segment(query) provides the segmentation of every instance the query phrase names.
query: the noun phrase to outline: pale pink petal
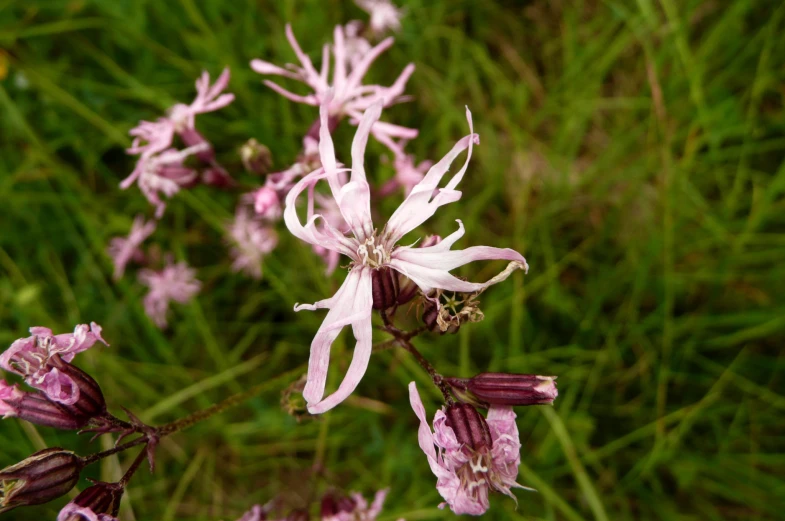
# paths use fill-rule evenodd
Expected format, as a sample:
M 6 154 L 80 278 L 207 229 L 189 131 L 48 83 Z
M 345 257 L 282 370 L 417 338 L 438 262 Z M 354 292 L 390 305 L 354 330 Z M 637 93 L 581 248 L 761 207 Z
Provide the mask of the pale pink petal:
M 250 62 L 251 69 L 260 74 L 271 75 L 277 75 L 299 80 L 300 76 L 288 70 L 263 60 L 255 59 Z
M 397 248 L 393 255 L 395 258 L 410 264 L 415 264 L 432 269 L 449 271 L 473 261 L 484 260 L 506 260 L 520 263 L 526 267 L 526 260 L 520 253 L 508 248 L 498 248 L 486 246 L 474 246 L 461 250 L 446 250 L 428 251 L 428 248 Z
M 372 309 L 371 280 L 371 270 L 359 266 L 351 271 L 334 297 L 318 303 L 313 307 L 331 307 L 312 342 L 307 381 L 303 394 L 309 405 L 309 410 L 316 409 L 322 412 L 336 405 L 353 391 L 366 368 L 371 348 L 371 322 L 370 317 Z M 349 370 L 335 398 L 330 397 L 328 404 L 320 405 L 325 389 L 331 345 L 343 328 L 351 323 L 358 341 L 355 350 L 355 354 Z
M 386 231 L 391 241 L 396 242 L 407 233 L 411 231 L 431 217 L 438 207 L 460 199 L 460 192 L 453 190 L 465 173 L 472 151 L 472 145 L 479 142 L 479 136 L 473 133 L 460 140 L 446 156 L 429 170 L 421 182 L 414 187 L 407 198 L 394 213 L 388 222 Z M 444 189 L 439 190 L 435 197 L 433 195 L 443 177 L 458 154 L 468 148 L 467 159 L 463 166 L 452 178 Z M 471 115 L 467 108 L 467 117 L 471 130 L 473 130 Z
M 413 281 L 426 293 L 435 288 L 438 288 L 446 290 L 470 293 L 483 289 L 487 286 L 482 283 L 474 283 L 463 281 L 443 270 L 431 268 L 403 261 L 399 259 L 392 259 L 389 265 Z

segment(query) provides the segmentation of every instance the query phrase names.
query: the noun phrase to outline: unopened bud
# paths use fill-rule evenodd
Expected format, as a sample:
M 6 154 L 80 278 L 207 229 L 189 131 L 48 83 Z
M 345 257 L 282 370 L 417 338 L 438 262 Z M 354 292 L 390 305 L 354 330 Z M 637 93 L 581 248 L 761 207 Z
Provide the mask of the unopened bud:
M 555 382 L 556 377 L 524 374 L 494 373 L 481 373 L 469 379 L 446 378 L 446 382 L 453 387 L 467 391 L 482 402 L 492 405 L 522 406 L 527 405 L 552 404 L 558 393 Z
M 124 486 L 119 483 L 96 482 L 95 484 L 87 488 L 78 495 L 71 503 L 81 507 L 88 508 L 96 514 L 107 514 L 113 517 L 117 516 L 120 506 L 120 502 L 124 492 Z M 79 520 L 79 518 L 75 518 L 73 521 Z
M 267 219 L 277 219 L 281 214 L 281 204 L 278 196 L 275 190 L 267 186 L 263 186 L 252 193 L 254 209 L 255 213 L 260 216 Z
M 58 403 L 64 411 L 75 417 L 87 417 L 88 419 L 104 415 L 106 412 L 106 403 L 99 384 L 87 373 L 75 366 L 62 360 L 59 355 L 55 355 L 50 358 L 49 365 L 57 369 L 59 372 L 68 377 L 79 390 L 79 396 L 76 402 L 70 405 L 62 404 Z
M 16 417 L 34 424 L 65 430 L 76 430 L 85 426 L 91 418 L 77 412 L 73 406 L 68 406 L 49 400 L 43 393 L 35 392 L 22 392 L 20 398 L 5 400 L 5 402 L 14 409 Z
M 490 451 L 493 445 L 489 428 L 485 419 L 473 406 L 465 403 L 454 403 L 447 406 L 445 413 L 447 420 L 447 426 L 452 428 L 458 441 L 475 452 Z
M 332 494 L 327 494 L 322 498 L 321 507 L 321 517 L 323 520 L 328 519 L 343 513 L 351 513 L 355 511 L 357 505 L 352 498 L 345 496 L 336 496 Z
M 266 174 L 270 169 L 272 165 L 272 157 L 269 148 L 259 143 L 255 138 L 251 138 L 241 146 L 239 151 L 242 163 L 248 172 L 260 175 Z
M 82 460 L 75 453 L 59 448 L 49 448 L 38 452 L 18 463 L 0 470 L 0 514 L 20 506 L 40 504 L 48 502 L 64 495 L 70 491 L 77 483 L 83 466 Z

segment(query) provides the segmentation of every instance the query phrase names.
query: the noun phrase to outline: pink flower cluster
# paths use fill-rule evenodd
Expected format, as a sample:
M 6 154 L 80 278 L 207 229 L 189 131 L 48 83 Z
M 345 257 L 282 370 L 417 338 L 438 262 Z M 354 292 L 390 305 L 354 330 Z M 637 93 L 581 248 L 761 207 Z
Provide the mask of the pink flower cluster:
M 109 345 L 101 336 L 101 327 L 93 322 L 89 325 L 83 324 L 76 326 L 73 333 L 54 335 L 51 329 L 44 327 L 30 327 L 32 336 L 16 340 L 0 357 L 0 367 L 5 370 L 22 376 L 28 385 L 43 392 L 50 400 L 72 406 L 79 398 L 79 388 L 71 378 L 64 374 L 50 363 L 51 357 L 58 356 L 65 362 L 70 362 L 77 354 L 91 348 L 97 341 Z M 20 397 L 19 392 L 15 387 L 2 382 L 0 386 L 0 414 L 6 416 L 15 415 L 14 410 L 4 401 Z
M 167 315 L 170 302 L 186 303 L 194 297 L 201 289 L 201 282 L 195 278 L 195 271 L 184 262 L 174 263 L 168 258 L 166 265 L 160 272 L 147 269 L 139 271 L 139 281 L 148 287 L 149 291 L 144 300 L 145 311 L 158 327 L 165 328 L 168 324 Z

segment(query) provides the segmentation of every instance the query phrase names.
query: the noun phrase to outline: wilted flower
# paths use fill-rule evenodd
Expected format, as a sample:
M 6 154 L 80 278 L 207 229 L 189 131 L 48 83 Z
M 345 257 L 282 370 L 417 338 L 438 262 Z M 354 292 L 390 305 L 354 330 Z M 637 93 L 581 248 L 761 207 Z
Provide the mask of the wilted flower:
M 370 15 L 370 20 L 369 24 L 372 32 L 378 36 L 389 30 L 397 33 L 401 28 L 401 19 L 404 14 L 403 9 L 399 9 L 389 0 L 355 0 L 356 4 Z
M 155 221 L 145 222 L 144 218 L 141 214 L 135 217 L 130 233 L 127 238 L 116 237 L 111 240 L 108 251 L 114 262 L 114 279 L 119 280 L 123 275 L 128 261 L 143 262 L 144 255 L 140 248 L 141 244 L 153 233 L 156 227 Z
M 0 514 L 18 507 L 45 503 L 58 498 L 70 491 L 77 484 L 83 465 L 82 460 L 72 452 L 58 448 L 49 448 L 35 453 L 19 463 L 0 470 Z
M 3 380 L 0 380 L 0 415 L 4 418 L 13 417 L 18 415 L 18 410 L 12 403 L 22 398 L 25 394 L 23 391 L 19 390 L 17 385 L 10 385 Z
M 321 68 L 318 73 L 310 59 L 301 49 L 294 35 L 290 25 L 286 25 L 286 35 L 302 66 L 289 65 L 283 68 L 262 60 L 256 59 L 251 62 L 251 68 L 259 74 L 281 76 L 299 81 L 307 85 L 314 92 L 307 95 L 298 95 L 281 87 L 273 82 L 265 79 L 264 84 L 278 93 L 293 101 L 319 107 L 329 102 L 328 115 L 341 117 L 345 115 L 357 117 L 378 99 L 383 98 L 387 107 L 399 101 L 408 80 L 414 70 L 414 64 L 409 64 L 390 88 L 377 85 L 363 85 L 362 81 L 369 67 L 378 56 L 393 44 L 393 38 L 388 38 L 365 52 L 360 59 L 355 46 L 349 54 L 346 45 L 344 28 L 338 25 L 334 31 L 334 43 L 332 49 L 334 63 L 332 81 L 328 80 L 330 65 L 330 47 L 326 44 L 323 49 Z
M 297 183 L 287 196 L 284 214 L 285 223 L 292 234 L 309 243 L 346 255 L 352 262 L 351 269 L 342 286 L 334 296 L 311 305 L 296 305 L 294 310 L 326 308 L 330 310 L 312 342 L 307 384 L 303 393 L 311 413 L 321 413 L 337 405 L 353 392 L 366 370 L 372 349 L 371 342 L 372 331 L 371 312 L 373 307 L 372 282 L 374 271 L 388 267 L 408 277 L 426 294 L 434 289 L 465 292 L 476 292 L 498 281 L 494 279 L 485 283 L 473 283 L 460 280 L 448 272 L 474 260 L 504 259 L 512 262 L 509 269 L 527 269 L 525 258 L 513 250 L 481 246 L 455 251 L 449 249 L 465 232 L 459 220 L 459 229 L 436 245 L 425 248 L 396 245 L 400 239 L 430 218 L 440 206 L 459 200 L 462 194 L 456 188 L 467 168 L 473 143 L 477 143 L 479 138 L 475 133 L 461 139 L 443 159 L 434 165 L 395 212 L 379 234 L 371 220 L 370 191 L 363 166 L 365 149 L 371 127 L 380 117 L 382 102 L 377 102 L 364 115 L 353 142 L 351 177 L 347 183 L 341 184 L 332 141 L 328 129 L 328 105 L 321 106 L 321 139 L 319 146 L 323 168 L 307 175 Z M 357 341 L 353 358 L 346 376 L 336 392 L 323 400 L 331 345 L 342 328 L 350 324 Z M 313 184 L 325 178 L 344 219 L 354 236 L 346 236 L 313 211 Z M 465 163 L 443 189 L 437 186 L 458 154 L 468 148 L 469 152 Z M 307 223 L 302 225 L 296 209 L 296 199 L 307 188 L 309 192 Z M 471 116 L 467 108 L 467 119 L 472 129 Z
M 142 155 L 138 161 L 134 171 L 120 183 L 120 189 L 127 189 L 136 181 L 140 189 L 150 203 L 156 207 L 155 218 L 162 217 L 166 204 L 160 199 L 159 192 L 170 198 L 182 188 L 190 186 L 198 181 L 198 172 L 184 165 L 184 161 L 190 156 L 209 149 L 209 144 L 203 143 L 182 150 L 168 149 L 162 152 L 149 155 Z
M 80 493 L 60 511 L 57 521 L 115 521 L 120 507 L 120 502 L 124 492 L 124 486 L 120 483 L 97 482 Z
M 141 283 L 149 287 L 149 291 L 144 300 L 145 312 L 159 328 L 167 327 L 167 314 L 170 301 L 175 301 L 179 303 L 186 303 L 198 293 L 202 283 L 195 278 L 195 270 L 189 267 L 186 262 L 172 263 L 171 259 L 167 259 L 167 263 L 164 269 L 160 271 L 154 271 L 149 269 L 141 270 L 138 276 Z
M 449 506 L 455 514 L 482 515 L 489 508 L 488 493 L 494 490 L 514 498 L 510 488 L 526 488 L 516 483 L 520 458 L 520 441 L 514 413 L 510 407 L 491 406 L 486 420 L 468 404 L 455 404 L 445 410 L 437 411 L 433 423 L 433 433 L 429 427 L 425 411 L 414 382 L 410 382 L 409 387 L 411 405 L 420 422 L 418 437 L 420 447 L 427 456 L 431 470 L 437 478 L 436 489 L 445 500 L 439 507 Z
M 90 348 L 98 341 L 108 345 L 101 336 L 101 327 L 92 321 L 89 327 L 85 324 L 76 326 L 73 334 L 61 334 L 55 336 L 49 328 L 41 327 L 29 328 L 33 336 L 16 340 L 0 357 L 0 367 L 7 371 L 15 373 L 23 377 L 28 385 L 45 393 L 52 400 L 67 405 L 74 405 L 80 397 L 80 383 L 74 380 L 73 375 L 55 360 L 57 354 L 63 362 L 70 362 L 76 354 Z
M 271 152 L 268 147 L 258 142 L 255 138 L 251 138 L 247 142 L 243 144 L 239 151 L 241 160 L 246 170 L 252 173 L 259 174 L 266 174 L 269 170 L 272 164 Z
M 250 215 L 244 208 L 239 208 L 234 219 L 226 229 L 231 241 L 230 254 L 233 258 L 232 271 L 240 271 L 258 279 L 262 277 L 262 259 L 274 249 L 278 242 L 278 236 L 273 228 Z
M 103 513 L 97 514 L 90 508 L 86 507 L 82 507 L 73 503 L 68 503 L 59 513 L 56 521 L 118 521 L 117 518 L 111 515 Z

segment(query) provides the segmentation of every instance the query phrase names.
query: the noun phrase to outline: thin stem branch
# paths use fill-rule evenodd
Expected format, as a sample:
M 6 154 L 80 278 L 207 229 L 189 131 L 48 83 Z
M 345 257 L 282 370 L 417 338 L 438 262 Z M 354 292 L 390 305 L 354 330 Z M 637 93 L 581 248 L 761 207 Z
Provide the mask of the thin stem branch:
M 96 453 L 86 457 L 82 458 L 83 465 L 88 465 L 97 461 L 139 445 L 148 442 L 148 437 L 145 435 L 110 449 Z
M 124 487 L 130 480 L 133 475 L 147 456 L 147 449 L 145 448 L 139 453 L 131 465 L 121 479 L 118 484 Z

